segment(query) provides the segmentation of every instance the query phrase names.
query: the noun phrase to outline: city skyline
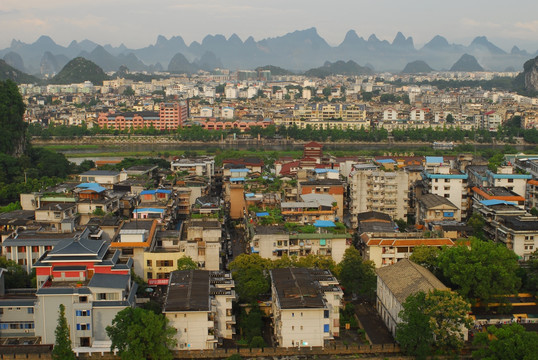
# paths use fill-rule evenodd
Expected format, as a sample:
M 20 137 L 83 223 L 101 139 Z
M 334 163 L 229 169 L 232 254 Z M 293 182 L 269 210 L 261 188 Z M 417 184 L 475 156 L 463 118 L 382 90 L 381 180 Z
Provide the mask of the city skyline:
M 13 39 L 33 44 L 41 35 L 48 35 L 57 43 L 66 46 L 73 40 L 81 41 L 87 39 L 100 44 L 122 45 L 135 49 L 154 44 L 159 34 L 166 37 L 181 36 L 188 45 L 194 41 L 200 42 L 207 34 L 221 34 L 228 38 L 235 33 L 244 41 L 251 35 L 257 41 L 266 38 L 277 37 L 293 31 L 316 27 L 320 36 L 333 46 L 340 44 L 349 30 L 354 30 L 365 39 L 374 33 L 380 39 L 392 42 L 398 31 L 413 37 L 416 48 L 420 48 L 436 35 L 445 36 L 450 43 L 468 45 L 475 36 L 487 36 L 489 40 L 508 52 L 515 45 L 532 53 L 538 50 L 538 21 L 534 15 L 538 10 L 538 3 L 528 0 L 519 1 L 516 9 L 512 3 L 475 1 L 471 3 L 457 0 L 448 7 L 424 0 L 415 0 L 403 3 L 392 0 L 386 0 L 381 2 L 337 0 L 330 5 L 299 0 L 288 2 L 277 0 L 268 3 L 231 0 L 225 3 L 219 0 L 181 1 L 163 0 L 148 13 L 145 3 L 138 0 L 132 1 L 119 0 L 111 3 L 100 0 L 69 3 L 64 0 L 54 0 L 44 3 L 33 0 L 21 2 L 6 0 L 0 4 L 0 48 L 8 47 Z

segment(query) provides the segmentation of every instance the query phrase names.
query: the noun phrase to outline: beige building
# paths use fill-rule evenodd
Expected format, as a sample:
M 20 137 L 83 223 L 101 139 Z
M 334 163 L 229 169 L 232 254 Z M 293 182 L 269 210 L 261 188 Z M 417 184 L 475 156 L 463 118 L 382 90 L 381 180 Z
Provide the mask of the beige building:
M 427 292 L 435 290 L 450 290 L 439 281 L 429 270 L 406 259 L 393 265 L 381 268 L 376 270 L 377 274 L 376 307 L 378 312 L 393 336 L 395 336 L 397 324 L 401 322 L 399 315 L 400 311 L 403 309 L 402 304 L 406 301 L 407 297 L 421 291 Z
M 220 221 L 211 219 L 192 219 L 184 224 L 185 228 L 184 235 L 180 242 L 180 251 L 191 258 L 197 263 L 201 269 L 210 270 L 219 270 L 221 258 L 220 254 L 221 250 L 221 244 L 222 230 Z
M 352 226 L 357 227 L 357 215 L 362 212 L 375 211 L 386 213 L 393 219 L 406 219 L 408 211 L 409 199 L 408 195 L 409 183 L 409 174 L 404 170 L 390 172 L 379 170 L 372 170 L 370 166 L 365 167 L 363 171 L 359 165 L 350 175 L 350 202 L 349 209 L 352 216 Z
M 219 340 L 231 339 L 235 331 L 235 318 L 232 313 L 232 303 L 236 298 L 233 281 L 230 274 L 219 272 L 199 270 L 183 270 L 170 273 L 170 280 L 163 308 L 163 313 L 169 321 L 169 325 L 177 329 L 175 337 L 176 343 L 176 350 L 194 350 L 215 349 Z
M 434 194 L 424 194 L 417 199 L 418 207 L 417 205 L 416 223 L 424 225 L 433 221 L 461 221 L 461 213 L 457 206 L 451 203 L 447 198 Z
M 298 268 L 271 269 L 271 289 L 273 302 L 272 307 L 274 336 L 279 347 L 309 347 L 314 346 L 323 347 L 331 340 L 339 336 L 339 312 L 342 307 L 343 292 L 334 276 L 327 270 Z
M 449 238 L 424 238 L 422 233 L 377 233 L 373 234 L 363 233 L 361 236 L 361 241 L 363 248 L 363 258 L 374 262 L 376 268 L 394 264 L 404 259 L 408 259 L 416 246 L 431 246 L 440 248 L 444 246 L 453 246 L 454 242 Z
M 337 264 L 342 260 L 346 249 L 351 246 L 351 234 L 315 233 L 310 234 L 302 233 L 296 233 L 290 234 L 283 226 L 255 226 L 254 233 L 250 245 L 251 253 L 257 253 L 262 257 L 267 259 L 276 260 L 280 258 L 284 255 L 302 257 L 312 254 L 313 255 L 330 256 Z

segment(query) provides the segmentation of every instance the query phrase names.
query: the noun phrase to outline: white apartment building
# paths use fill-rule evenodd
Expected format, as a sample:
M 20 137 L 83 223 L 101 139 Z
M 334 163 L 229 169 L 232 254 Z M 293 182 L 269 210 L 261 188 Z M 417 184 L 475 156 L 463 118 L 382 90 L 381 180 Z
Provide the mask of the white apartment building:
M 363 169 L 356 166 L 354 171 L 351 172 L 349 180 L 350 188 L 350 202 L 349 209 L 352 216 L 351 220 L 354 227 L 358 226 L 357 219 L 357 215 L 362 212 L 373 211 L 383 212 L 389 215 L 394 219 L 406 219 L 408 211 L 409 199 L 408 193 L 409 179 L 409 174 L 404 171 L 395 171 L 389 172 L 381 170 L 372 170 L 371 166 L 366 165 Z
M 469 208 L 469 204 L 467 184 L 468 174 L 463 174 L 458 171 L 445 166 L 435 167 L 435 172 L 425 171 L 422 174 L 424 188 L 426 192 L 441 196 L 446 198 L 453 204 L 460 209 L 461 217 L 462 219 L 466 219 Z
M 527 189 L 527 181 L 532 179 L 532 175 L 528 174 L 514 174 L 512 166 L 502 166 L 497 169 L 497 173 L 493 173 L 491 170 L 486 171 L 486 176 L 488 185 L 494 187 L 504 187 L 525 198 Z
M 342 307 L 343 292 L 338 283 L 330 271 L 326 270 L 299 268 L 283 268 L 270 270 L 271 281 L 273 325 L 275 339 L 279 347 L 296 347 L 325 346 L 327 342 L 339 336 L 339 312 Z
M 232 313 L 232 303 L 236 298 L 233 281 L 230 274 L 214 271 L 192 270 L 185 270 L 181 271 L 175 271 L 171 273 L 163 308 L 163 313 L 169 321 L 169 325 L 177 329 L 175 336 L 176 344 L 176 350 L 203 350 L 216 348 L 219 339 L 231 339 L 235 331 L 235 318 Z

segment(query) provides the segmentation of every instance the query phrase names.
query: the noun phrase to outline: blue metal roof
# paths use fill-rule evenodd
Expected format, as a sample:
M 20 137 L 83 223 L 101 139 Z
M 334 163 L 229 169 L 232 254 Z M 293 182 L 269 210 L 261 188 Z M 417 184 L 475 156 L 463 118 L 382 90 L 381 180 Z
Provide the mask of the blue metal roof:
M 532 175 L 528 174 L 501 174 L 493 173 L 492 171 L 488 170 L 486 172 L 487 175 L 492 177 L 495 179 L 532 179 Z
M 95 191 L 95 192 L 100 193 L 106 190 L 107 189 L 101 186 L 97 183 L 82 183 L 78 185 L 77 184 L 77 188 Z
M 165 210 L 164 209 L 154 208 L 139 208 L 141 209 L 137 209 L 133 210 L 133 213 L 152 212 L 157 213 L 164 213 Z
M 426 163 L 443 163 L 444 161 L 443 157 L 433 156 L 426 156 Z
M 468 174 L 432 174 L 428 172 L 424 172 L 423 175 L 431 179 L 468 179 Z
M 231 173 L 246 172 L 250 172 L 250 170 L 246 168 L 243 168 L 239 169 L 231 169 L 230 171 Z
M 161 189 L 157 189 L 156 192 L 157 193 L 167 194 L 171 194 L 171 190 Z
M 392 159 L 378 159 L 380 160 L 376 160 L 376 162 L 381 163 L 396 163 L 396 161 Z
M 235 178 L 230 178 L 230 181 L 245 181 L 245 178 L 243 177 L 233 177 Z
M 245 197 L 252 197 L 256 195 L 253 193 L 247 193 L 246 195 L 245 193 Z
M 334 222 L 326 220 L 316 220 L 314 224 L 314 226 L 319 227 L 335 227 L 336 225 L 335 226 Z
M 510 205 L 517 205 L 516 203 L 502 200 L 490 199 L 492 200 L 483 200 L 479 202 L 486 206 L 491 206 L 503 204 Z
M 140 195 L 154 195 L 156 191 L 154 190 L 145 190 L 141 191 Z
M 271 215 L 267 212 L 259 212 L 257 213 L 256 214 L 257 217 L 263 217 Z

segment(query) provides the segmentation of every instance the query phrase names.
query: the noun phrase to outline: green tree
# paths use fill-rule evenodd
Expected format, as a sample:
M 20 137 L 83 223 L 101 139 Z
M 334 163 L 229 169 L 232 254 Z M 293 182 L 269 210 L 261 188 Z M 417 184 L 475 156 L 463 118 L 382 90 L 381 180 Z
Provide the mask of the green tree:
M 535 250 L 531 255 L 524 265 L 520 270 L 523 274 L 522 279 L 523 277 L 523 286 L 522 286 L 524 290 L 535 295 L 538 295 L 538 250 Z
M 257 303 L 253 303 L 250 307 L 250 310 L 247 312 L 246 308 L 242 308 L 239 319 L 239 326 L 241 330 L 241 333 L 243 340 L 244 338 L 249 345 L 255 337 L 261 337 L 262 333 L 263 325 L 263 314 Z
M 175 345 L 174 335 L 177 330 L 168 325 L 168 320 L 164 315 L 140 308 L 133 308 L 129 307 L 119 312 L 118 312 L 111 325 L 106 327 L 107 334 L 112 341 L 111 350 L 117 349 L 121 359 L 126 360 L 150 359 L 159 360 L 172 360 L 173 356 L 170 348 Z
M 263 348 L 267 345 L 266 344 L 262 336 L 254 336 L 250 342 L 249 345 L 250 348 Z
M 371 261 L 364 261 L 358 250 L 354 247 L 350 247 L 344 252 L 344 256 L 339 265 L 340 269 L 340 281 L 346 292 L 364 296 L 369 299 L 374 299 L 377 279 L 375 272 L 375 264 Z
M 454 119 L 453 115 L 449 113 L 446 117 L 446 122 L 450 124 L 454 123 Z
M 518 265 L 518 257 L 513 251 L 508 249 L 503 245 L 484 241 L 472 237 L 469 238 L 470 246 L 458 245 L 448 248 L 444 248 L 438 256 L 438 265 L 442 274 L 456 289 L 458 293 L 472 302 L 479 299 L 487 304 L 494 295 L 514 294 L 519 289 L 521 282 L 517 275 Z
M 16 83 L 10 80 L 0 81 L 0 153 L 12 155 L 21 155 L 24 151 L 27 145 L 26 132 L 27 125 L 23 120 L 25 108 L 23 100 Z
M 441 251 L 439 248 L 433 246 L 419 245 L 414 248 L 412 253 L 409 259 L 417 264 L 425 267 L 432 272 L 435 273 L 437 272 L 437 265 L 438 257 Z
M 325 87 L 322 91 L 323 97 L 324 95 L 327 99 L 330 95 L 331 97 L 332 92 L 332 88 L 329 86 L 330 87 Z
M 188 256 L 184 256 L 180 258 L 179 258 L 177 262 L 177 269 L 180 270 L 194 270 L 198 269 L 198 263 L 194 262 L 192 258 Z
M 534 360 L 538 358 L 538 333 L 529 331 L 526 331 L 524 327 L 518 324 L 504 325 L 499 328 L 492 326 L 488 327 L 486 332 L 477 333 L 472 345 L 479 346 L 478 350 L 473 351 L 472 355 L 474 359 L 497 360 L 510 360 L 514 359 L 527 360 Z
M 266 293 L 270 288 L 267 270 L 272 267 L 272 263 L 270 260 L 262 258 L 257 254 L 241 254 L 232 261 L 229 266 L 236 284 L 235 287 L 241 301 L 249 303 L 256 301 L 260 294 Z
M 55 343 L 52 352 L 52 358 L 55 360 L 76 360 L 76 356 L 72 349 L 72 345 L 70 337 L 70 332 L 65 314 L 65 307 L 63 304 L 59 304 L 59 310 L 58 323 L 55 332 Z
M 484 231 L 485 221 L 482 215 L 476 212 L 474 212 L 469 219 L 467 223 L 467 225 L 471 226 L 473 230 L 473 236 L 482 240 L 486 240 L 486 237 Z
M 402 305 L 402 310 L 399 314 L 401 321 L 397 326 L 396 333 L 396 338 L 403 352 L 408 355 L 414 356 L 418 359 L 424 359 L 432 353 L 432 349 L 434 342 L 429 317 L 426 313 L 427 305 L 425 292 L 418 292 L 408 297 Z
M 32 286 L 32 276 L 26 272 L 26 271 L 23 267 L 12 260 L 7 260 L 4 256 L 0 256 L 0 268 L 4 268 L 8 271 L 5 273 L 5 286 L 7 289 L 16 288 L 28 288 Z
M 435 290 L 426 294 L 421 291 L 409 296 L 402 305 L 403 309 L 399 315 L 402 321 L 397 327 L 396 338 L 405 353 L 423 359 L 434 352 L 434 347 L 444 352 L 460 350 L 464 341 L 463 332 L 470 327 L 470 321 L 468 315 L 470 304 L 457 294 L 449 291 Z
M 134 96 L 135 94 L 135 92 L 131 86 L 127 86 L 123 92 L 123 95 L 126 96 Z

